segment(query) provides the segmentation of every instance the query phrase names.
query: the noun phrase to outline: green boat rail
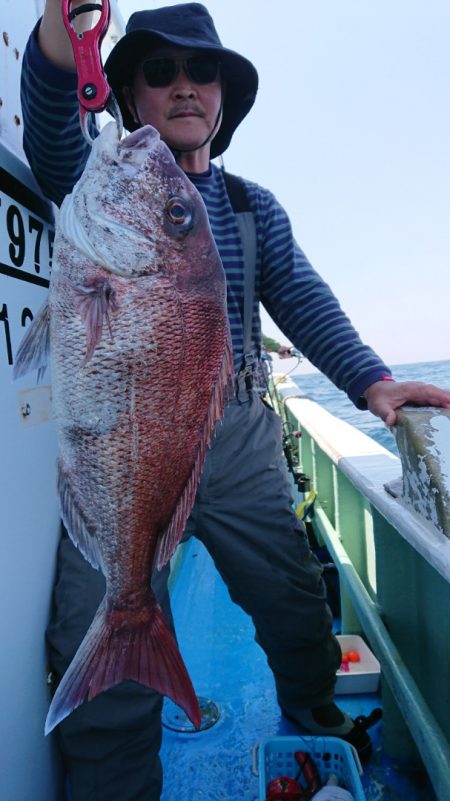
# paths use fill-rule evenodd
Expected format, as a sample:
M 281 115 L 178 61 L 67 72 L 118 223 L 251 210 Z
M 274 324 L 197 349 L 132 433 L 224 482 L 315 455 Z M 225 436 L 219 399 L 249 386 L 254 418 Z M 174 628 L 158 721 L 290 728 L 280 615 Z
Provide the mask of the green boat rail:
M 412 483 L 402 480 L 402 461 L 370 438 L 303 395 L 295 383 L 275 376 L 275 392 L 271 393 L 273 402 L 283 421 L 300 481 L 293 483 L 294 499 L 300 504 L 308 495 L 307 486 L 316 493 L 310 521 L 318 541 L 327 547 L 338 569 L 341 589 L 342 634 L 362 634 L 369 643 L 381 665 L 381 687 L 383 706 L 383 750 L 398 763 L 413 762 L 419 753 L 439 801 L 450 799 L 450 644 L 450 533 L 435 525 L 433 515 L 420 515 L 408 497 L 391 488 Z M 424 481 L 424 493 L 432 497 L 440 493 L 423 475 L 415 477 Z M 421 456 L 418 461 L 422 474 L 426 473 Z

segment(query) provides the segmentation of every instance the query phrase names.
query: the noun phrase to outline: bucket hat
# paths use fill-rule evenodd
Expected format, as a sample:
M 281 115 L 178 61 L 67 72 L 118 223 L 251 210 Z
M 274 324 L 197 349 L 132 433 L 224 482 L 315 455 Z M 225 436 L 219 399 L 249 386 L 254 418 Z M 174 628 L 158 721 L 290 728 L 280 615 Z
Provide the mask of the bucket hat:
M 206 8 L 201 3 L 186 3 L 133 13 L 128 22 L 125 35 L 120 39 L 111 52 L 105 64 L 106 75 L 120 107 L 125 127 L 131 132 L 138 127 L 129 111 L 123 96 L 123 88 L 131 84 L 136 64 L 154 48 L 166 43 L 187 48 L 217 53 L 221 64 L 221 73 L 226 83 L 221 126 L 211 142 L 211 158 L 218 156 L 226 150 L 236 129 L 254 104 L 258 86 L 258 73 L 251 62 L 231 49 L 223 48 L 212 19 Z

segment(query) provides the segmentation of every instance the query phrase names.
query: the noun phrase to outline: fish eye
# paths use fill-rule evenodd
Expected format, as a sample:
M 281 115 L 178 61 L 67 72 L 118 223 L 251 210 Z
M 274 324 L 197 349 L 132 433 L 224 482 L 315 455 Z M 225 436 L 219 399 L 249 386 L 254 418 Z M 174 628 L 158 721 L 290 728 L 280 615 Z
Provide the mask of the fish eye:
M 168 201 L 165 209 L 167 218 L 173 225 L 180 226 L 184 228 L 190 227 L 192 220 L 192 215 L 187 203 L 183 198 L 176 196 L 172 196 Z

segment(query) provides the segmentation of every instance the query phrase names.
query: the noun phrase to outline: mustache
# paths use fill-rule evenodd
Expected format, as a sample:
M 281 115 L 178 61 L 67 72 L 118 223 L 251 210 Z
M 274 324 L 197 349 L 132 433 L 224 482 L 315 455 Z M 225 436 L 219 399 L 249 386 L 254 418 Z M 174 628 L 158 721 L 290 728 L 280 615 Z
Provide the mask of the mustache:
M 205 116 L 204 110 L 199 106 L 195 104 L 189 103 L 180 103 L 172 108 L 167 115 L 169 119 L 176 116 L 181 113 L 190 112 L 195 114 L 201 117 Z

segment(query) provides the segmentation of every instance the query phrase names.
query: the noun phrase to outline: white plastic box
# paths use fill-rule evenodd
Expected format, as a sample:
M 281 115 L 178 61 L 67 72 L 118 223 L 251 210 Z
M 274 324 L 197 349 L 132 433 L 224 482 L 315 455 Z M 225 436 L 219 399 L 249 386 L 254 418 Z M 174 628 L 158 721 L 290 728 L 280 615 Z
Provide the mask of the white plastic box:
M 342 653 L 353 651 L 357 651 L 360 657 L 360 662 L 348 662 L 349 672 L 339 669 L 337 672 L 337 680 L 335 690 L 335 694 L 371 693 L 377 691 L 379 682 L 380 672 L 380 664 L 371 651 L 363 639 L 357 635 L 339 635 L 337 638 L 341 647 Z

